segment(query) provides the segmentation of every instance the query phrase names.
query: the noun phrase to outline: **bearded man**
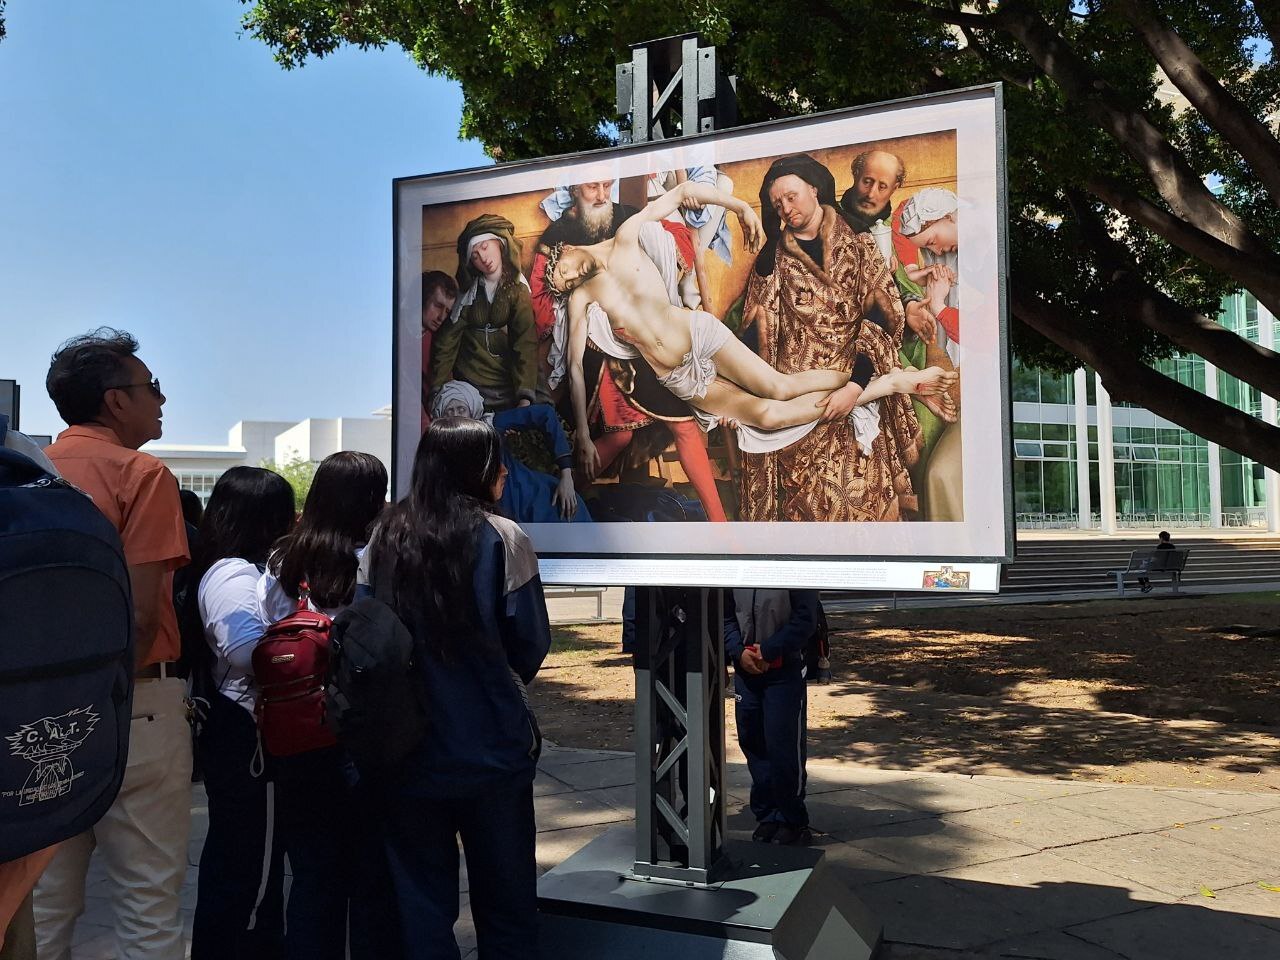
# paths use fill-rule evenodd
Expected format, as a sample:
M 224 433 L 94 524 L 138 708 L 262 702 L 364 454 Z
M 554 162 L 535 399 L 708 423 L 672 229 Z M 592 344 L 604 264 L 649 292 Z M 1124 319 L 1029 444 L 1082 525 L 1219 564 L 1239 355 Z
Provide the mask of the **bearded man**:
M 777 159 L 766 172 L 759 195 L 768 240 L 749 275 L 744 312 L 746 323 L 757 326 L 760 357 L 782 373 L 818 368 L 852 369 L 849 385 L 832 393 L 821 422 L 811 433 L 787 448 L 770 453 L 744 454 L 740 491 L 741 519 L 751 521 L 895 521 L 915 516 L 918 504 L 907 469 L 920 457 L 921 430 L 909 397 L 897 393 L 856 409 L 865 413 L 848 417 L 871 377 L 888 375 L 896 368 L 906 319 L 893 277 L 870 236 L 855 233 L 836 210 L 834 179 L 828 170 L 806 153 Z
M 888 151 L 873 149 L 858 154 L 851 163 L 853 184 L 841 197 L 840 212 L 856 233 L 871 233 L 878 221 L 892 238 L 889 248 L 879 248 L 890 264 L 906 313 L 907 328 L 900 353 L 900 362 L 918 367 L 936 366 L 952 371 L 958 359 L 952 326 L 947 325 L 952 314 L 943 312 L 936 301 L 931 273 L 915 269 L 920 254 L 900 233 L 901 208 L 895 213 L 893 206 L 893 194 L 904 185 L 907 173 L 903 159 Z M 928 481 L 929 465 L 934 449 L 952 419 L 940 417 L 921 400 L 915 399 L 915 411 L 922 430 L 924 449 L 921 459 L 912 469 L 913 486 L 919 496 L 932 486 Z M 921 505 L 925 519 L 960 519 L 945 512 L 937 512 L 926 496 Z M 952 391 L 950 402 L 958 410 L 960 398 L 958 384 Z
M 596 425 L 595 458 L 579 457 L 578 466 L 587 480 L 608 469 L 636 438 L 652 432 L 660 438 L 643 446 L 657 454 L 668 444 L 663 424 L 673 436 L 679 461 L 711 521 L 726 520 L 703 435 L 689 406 L 661 386 L 648 364 L 610 358 L 595 350 L 587 350 L 583 360 L 588 406 Z M 540 237 L 530 274 L 540 361 L 549 391 L 557 389 L 566 375 L 565 355 L 569 325 L 564 308 L 546 282 L 547 255 L 559 245 L 590 245 L 613 237 L 623 223 L 638 212 L 635 208 L 611 201 L 613 181 L 606 180 L 562 187 L 542 202 L 541 207 L 552 221 Z M 695 254 L 686 230 L 683 241 L 672 231 L 672 240 L 677 246 L 677 258 L 691 270 Z M 580 452 L 584 445 L 574 442 Z

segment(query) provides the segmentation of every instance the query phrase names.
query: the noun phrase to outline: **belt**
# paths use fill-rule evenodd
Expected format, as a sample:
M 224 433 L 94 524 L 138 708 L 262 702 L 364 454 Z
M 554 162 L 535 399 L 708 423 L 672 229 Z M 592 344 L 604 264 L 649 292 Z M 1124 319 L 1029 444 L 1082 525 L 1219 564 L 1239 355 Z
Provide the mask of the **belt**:
M 144 680 L 163 679 L 177 676 L 177 662 L 160 662 L 147 665 L 140 668 L 135 672 L 135 680 Z

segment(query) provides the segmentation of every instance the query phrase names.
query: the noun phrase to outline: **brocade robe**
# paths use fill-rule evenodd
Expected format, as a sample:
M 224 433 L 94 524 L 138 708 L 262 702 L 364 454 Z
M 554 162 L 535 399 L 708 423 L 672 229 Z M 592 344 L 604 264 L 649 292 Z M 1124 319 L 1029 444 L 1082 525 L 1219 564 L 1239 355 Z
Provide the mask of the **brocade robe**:
M 745 304 L 746 316 L 757 315 L 760 357 L 785 374 L 820 368 L 852 369 L 858 353 L 867 356 L 878 376 L 897 366 L 906 318 L 893 278 L 869 235 L 857 235 L 832 207 L 824 207 L 821 230 L 824 262 L 822 268 L 802 250 L 788 229 L 776 245 L 774 268 L 763 277 L 757 269 L 750 271 Z M 809 522 L 896 521 L 915 514 L 918 505 L 907 470 L 921 454 L 921 431 L 909 396 L 895 394 L 880 400 L 880 430 L 868 456 L 860 451 L 849 418 L 819 425 L 800 441 L 778 452 L 744 455 L 740 484 L 740 520 Z M 888 329 L 863 319 L 864 303 L 870 294 L 888 319 Z

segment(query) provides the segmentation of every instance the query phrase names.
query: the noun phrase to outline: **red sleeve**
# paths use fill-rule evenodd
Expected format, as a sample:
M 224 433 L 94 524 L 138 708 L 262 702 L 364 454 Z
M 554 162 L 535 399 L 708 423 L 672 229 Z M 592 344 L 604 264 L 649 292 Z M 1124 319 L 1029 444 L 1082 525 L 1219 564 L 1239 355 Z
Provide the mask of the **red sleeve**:
M 945 307 L 940 313 L 937 318 L 951 340 L 960 343 L 959 328 L 960 316 L 958 308 L 954 307 Z
M 546 255 L 538 251 L 534 256 L 529 278 L 537 341 L 542 341 L 550 336 L 555 322 L 554 296 L 546 283 L 544 274 L 546 261 Z
M 919 250 L 911 240 L 901 233 L 902 215 L 902 205 L 899 205 L 892 218 L 892 239 L 895 255 L 901 265 L 917 265 L 919 261 Z

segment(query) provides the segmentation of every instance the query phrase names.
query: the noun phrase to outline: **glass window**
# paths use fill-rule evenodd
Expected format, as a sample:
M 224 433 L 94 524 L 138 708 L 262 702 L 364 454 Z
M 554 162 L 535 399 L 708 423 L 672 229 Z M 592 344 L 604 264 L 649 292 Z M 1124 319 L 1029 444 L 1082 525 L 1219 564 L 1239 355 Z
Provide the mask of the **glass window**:
M 1132 459 L 1132 452 L 1130 447 L 1126 445 L 1113 445 L 1113 455 L 1116 460 L 1120 460 L 1127 461 Z
M 1013 373 L 1012 393 L 1014 401 L 1035 402 L 1040 402 L 1039 378 L 1037 369 L 1024 366 L 1020 363 L 1015 363 Z
M 1030 459 L 1038 459 L 1043 455 L 1040 442 L 1021 441 L 1015 441 L 1015 453 L 1019 458 Z
M 1159 460 L 1163 462 L 1180 462 L 1182 458 L 1180 448 L 1166 447 L 1161 447 L 1159 450 Z
M 1071 455 L 1069 445 L 1064 443 L 1042 443 L 1043 457 L 1051 459 L 1069 459 Z
M 1041 436 L 1047 440 L 1066 440 L 1070 439 L 1070 429 L 1068 424 L 1062 423 L 1043 423 L 1041 426 Z
M 1014 439 L 1029 439 L 1036 440 L 1040 439 L 1040 425 L 1035 423 L 1018 422 L 1014 421 Z
M 1135 459 L 1141 461 L 1157 461 L 1156 447 L 1152 446 L 1148 446 L 1137 445 L 1133 447 Z
M 1043 509 L 1045 513 L 1073 513 L 1077 510 L 1076 499 L 1076 479 L 1073 465 L 1066 462 L 1043 462 L 1042 470 Z
M 1041 463 L 1037 461 L 1017 460 L 1013 466 L 1015 509 L 1017 513 L 1033 513 L 1038 514 L 1043 512 L 1043 500 L 1041 490 Z
M 1070 382 L 1066 377 L 1042 372 L 1040 378 L 1040 397 L 1042 403 L 1072 403 Z

